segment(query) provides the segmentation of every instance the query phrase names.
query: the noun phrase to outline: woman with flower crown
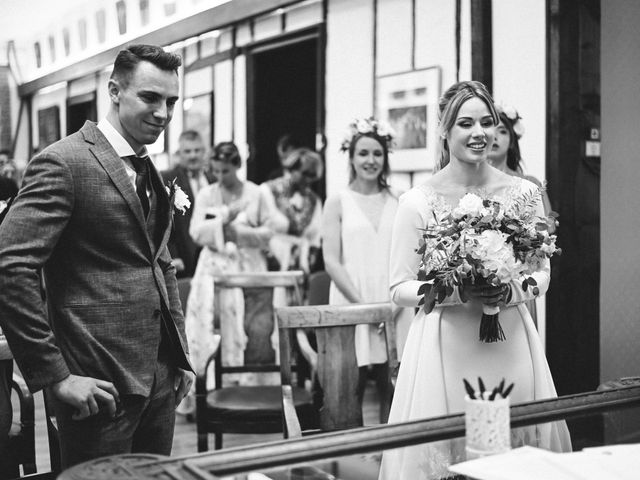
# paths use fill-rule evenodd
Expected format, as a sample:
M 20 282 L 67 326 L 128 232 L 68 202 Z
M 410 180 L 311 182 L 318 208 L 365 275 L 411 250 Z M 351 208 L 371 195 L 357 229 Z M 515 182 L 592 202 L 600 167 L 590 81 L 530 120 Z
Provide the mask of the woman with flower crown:
M 392 227 L 398 203 L 398 193 L 388 186 L 386 179 L 389 173 L 389 152 L 393 137 L 389 127 L 372 118 L 353 121 L 342 145 L 342 151 L 348 152 L 349 160 L 350 178 L 348 187 L 328 198 L 325 203 L 322 227 L 324 265 L 331 278 L 329 303 L 335 305 L 351 303 L 389 302 L 388 279 L 388 262 Z M 360 373 L 357 391 L 361 402 L 365 390 L 368 366 L 372 366 L 380 399 L 380 422 L 386 422 L 393 388 L 388 383 L 388 368 L 385 339 L 376 326 L 362 325 L 356 327 L 355 338 L 355 350 Z M 412 314 L 411 310 L 401 309 L 397 312 L 397 329 L 398 353 L 401 355 Z
M 489 389 L 497 385 L 504 379 L 515 384 L 510 395 L 511 403 L 555 397 L 556 392 L 540 339 L 524 302 L 533 299 L 533 289 L 523 289 L 521 281 L 515 280 L 505 285 L 493 286 L 465 286 L 463 292 L 457 287 L 434 306 L 429 302 L 420 307 L 411 325 L 401 364 L 389 420 L 393 423 L 463 412 L 465 393 L 463 378 L 474 382 L 480 376 Z M 497 201 L 506 206 L 527 195 L 534 195 L 537 187 L 525 179 L 509 175 L 490 166 L 486 158 L 493 141 L 498 116 L 490 95 L 480 82 L 468 81 L 455 84 L 446 91 L 439 101 L 440 168 L 430 179 L 401 196 L 392 235 L 390 266 L 390 284 L 392 301 L 403 307 L 418 307 L 424 291 L 433 288 L 433 284 L 416 279 L 422 256 L 415 252 L 425 228 L 460 206 L 459 202 L 468 192 Z M 465 460 L 465 442 L 464 438 L 384 451 L 379 479 L 438 479 L 452 476 L 447 467 Z M 512 430 L 511 446 L 515 447 L 527 444 L 556 451 L 571 451 L 570 439 L 564 421 Z M 499 319 L 507 340 L 487 344 L 479 340 L 478 331 L 485 306 L 500 305 Z M 539 293 L 544 293 L 549 285 L 550 262 L 545 258 L 539 271 L 533 274 Z M 539 215 L 544 215 L 539 199 L 535 207 Z
M 286 225 L 279 223 L 274 210 L 257 185 L 249 181 L 243 181 L 238 178 L 237 172 L 241 165 L 241 157 L 235 144 L 231 142 L 221 142 L 215 146 L 211 155 L 212 172 L 219 181 L 200 190 L 196 198 L 189 232 L 195 242 L 203 247 L 197 263 L 187 303 L 185 325 L 192 362 L 197 373 L 201 374 L 214 341 L 213 327 L 214 315 L 214 296 L 213 275 L 221 273 L 266 271 L 266 260 L 263 253 L 275 231 L 285 229 Z M 222 315 L 236 317 L 236 328 L 230 332 L 226 330 L 223 339 L 223 363 L 233 366 L 242 365 L 247 340 L 243 325 L 245 300 L 241 290 L 221 291 L 220 298 L 216 298 Z M 180 413 L 190 413 L 195 406 L 192 396 Z M 246 375 L 241 379 L 245 384 L 251 381 Z
M 519 143 L 524 133 L 524 126 L 519 113 L 513 106 L 496 103 L 495 106 L 499 116 L 499 122 L 495 130 L 494 140 L 488 154 L 488 160 L 492 166 L 510 175 L 521 177 L 526 179 L 538 186 L 542 185 L 538 179 L 530 175 L 525 175 L 522 166 L 522 160 Z M 545 214 L 549 214 L 552 210 L 549 198 L 546 191 L 542 191 L 542 201 Z M 527 302 L 533 321 L 537 326 L 537 313 L 536 300 Z M 553 233 L 555 229 L 555 224 L 549 224 L 549 233 Z
M 521 116 L 516 109 L 512 106 L 496 103 L 495 106 L 499 116 L 499 122 L 495 130 L 494 141 L 488 153 L 488 160 L 492 166 L 508 174 L 525 178 L 538 186 L 542 185 L 538 179 L 530 175 L 525 175 L 522 166 L 522 160 L 519 143 L 524 133 L 524 127 Z M 545 190 L 542 198 L 545 215 L 551 211 L 551 203 Z M 552 233 L 556 226 L 550 225 L 550 233 Z

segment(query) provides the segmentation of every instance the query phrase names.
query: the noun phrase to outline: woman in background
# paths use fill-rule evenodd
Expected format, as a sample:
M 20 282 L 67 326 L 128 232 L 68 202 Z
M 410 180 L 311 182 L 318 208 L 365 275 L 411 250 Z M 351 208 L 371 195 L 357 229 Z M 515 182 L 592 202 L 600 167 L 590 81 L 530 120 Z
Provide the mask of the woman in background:
M 520 150 L 519 141 L 524 133 L 524 128 L 521 117 L 515 108 L 501 104 L 496 104 L 495 106 L 499 116 L 499 122 L 496 127 L 494 140 L 488 154 L 488 160 L 492 166 L 510 175 L 521 177 L 526 179 L 538 186 L 542 186 L 542 184 L 536 177 L 529 175 L 525 175 L 522 166 L 522 159 Z M 551 205 L 547 194 L 545 190 L 543 193 L 543 205 L 546 216 L 551 212 Z M 552 234 L 556 227 L 552 225 L 549 230 Z
M 499 122 L 495 130 L 494 140 L 487 157 L 492 166 L 510 175 L 525 178 L 540 187 L 542 183 L 534 177 L 523 173 L 522 160 L 519 144 L 519 140 L 525 132 L 521 117 L 515 108 L 497 103 L 495 106 L 499 116 Z M 526 304 L 530 311 L 534 324 L 538 325 L 536 299 L 533 299 Z M 542 191 L 542 199 L 545 216 L 552 211 L 549 198 L 546 191 Z M 555 233 L 556 224 L 549 224 L 549 233 Z
M 279 263 L 280 270 L 302 270 L 307 274 L 314 268 L 310 260 L 313 249 L 320 247 L 320 231 L 322 208 L 321 198 L 312 190 L 311 185 L 319 180 L 323 173 L 323 163 L 319 154 L 307 148 L 300 148 L 292 151 L 283 161 L 284 175 L 275 179 L 263 183 L 260 187 L 269 204 L 275 206 L 278 212 L 278 225 L 286 224 L 286 228 L 284 232 L 273 237 L 270 243 L 271 251 Z
M 329 303 L 335 305 L 354 303 L 390 302 L 388 286 L 391 231 L 398 204 L 398 192 L 393 190 L 387 183 L 389 172 L 389 152 L 393 139 L 391 129 L 372 118 L 353 121 L 348 136 L 342 144 L 342 151 L 348 152 L 350 176 L 348 187 L 327 199 L 323 215 L 322 231 L 325 268 L 331 278 Z M 388 368 L 386 344 L 383 332 L 373 325 L 357 325 L 355 333 L 355 351 L 360 372 L 357 393 L 362 402 L 370 365 L 373 371 L 380 400 L 380 422 L 386 423 L 393 390 L 388 381 Z M 400 358 L 413 313 L 412 309 L 400 309 L 397 313 L 397 349 Z
M 196 198 L 189 231 L 194 241 L 203 248 L 199 257 L 187 302 L 185 321 L 191 359 L 197 374 L 202 374 L 205 362 L 214 344 L 213 330 L 214 312 L 214 274 L 266 271 L 266 260 L 263 253 L 274 231 L 285 226 L 278 227 L 259 187 L 252 182 L 239 180 L 237 173 L 241 165 L 241 158 L 236 145 L 231 142 L 221 142 L 215 146 L 211 155 L 211 169 L 218 181 L 201 189 Z M 215 301 L 222 315 L 236 317 L 235 328 L 232 332 L 226 331 L 222 340 L 223 364 L 228 365 L 243 365 L 246 336 L 243 328 L 245 299 L 241 290 L 224 290 Z

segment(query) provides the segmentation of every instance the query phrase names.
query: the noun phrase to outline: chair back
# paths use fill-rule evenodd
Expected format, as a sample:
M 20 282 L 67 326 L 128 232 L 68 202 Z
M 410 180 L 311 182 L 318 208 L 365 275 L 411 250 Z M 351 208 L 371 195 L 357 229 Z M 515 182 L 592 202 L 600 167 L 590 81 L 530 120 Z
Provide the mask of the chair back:
M 383 324 L 386 337 L 387 352 L 390 372 L 396 372 L 398 364 L 395 335 L 395 325 L 391 303 L 366 304 L 299 306 L 277 308 L 276 312 L 280 334 L 280 369 L 283 388 L 283 408 L 285 415 L 285 429 L 289 436 L 301 436 L 299 423 L 291 406 L 287 404 L 287 391 L 291 386 L 290 337 L 287 332 L 294 329 L 313 329 L 316 335 L 318 360 L 317 375 L 323 394 L 322 406 L 320 410 L 320 428 L 325 431 L 353 428 L 363 425 L 362 407 L 356 393 L 359 373 L 355 353 L 355 326 L 362 324 Z
M 307 305 L 324 305 L 329 303 L 329 294 L 331 279 L 329 275 L 326 271 L 318 271 L 311 273 L 308 277 Z
M 301 303 L 301 286 L 304 280 L 304 273 L 300 271 L 285 271 L 281 272 L 267 272 L 220 274 L 214 276 L 215 293 L 214 314 L 214 327 L 219 330 L 222 341 L 219 351 L 222 356 L 218 357 L 220 365 L 216 365 L 216 385 L 222 385 L 222 375 L 229 373 L 261 372 L 270 371 L 275 372 L 279 371 L 277 346 L 278 340 L 273 303 L 274 290 L 279 288 L 292 290 L 297 303 Z M 225 348 L 236 348 L 244 343 L 244 352 L 237 352 L 235 362 L 225 364 L 224 359 L 230 357 L 224 353 Z M 235 341 L 228 341 L 231 337 Z M 242 325 L 237 324 L 241 321 Z

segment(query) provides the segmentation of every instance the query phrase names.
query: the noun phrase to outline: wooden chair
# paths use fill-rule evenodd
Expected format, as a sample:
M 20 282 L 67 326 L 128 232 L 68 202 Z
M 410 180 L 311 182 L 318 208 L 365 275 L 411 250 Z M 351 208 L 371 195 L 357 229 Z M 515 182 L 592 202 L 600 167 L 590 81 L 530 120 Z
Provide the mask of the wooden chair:
M 282 399 L 285 418 L 285 437 L 300 437 L 304 428 L 296 414 L 292 400 L 292 381 L 290 357 L 291 346 L 289 332 L 296 329 L 315 329 L 317 345 L 317 375 L 323 396 L 319 416 L 320 431 L 339 430 L 363 426 L 362 407 L 356 393 L 359 372 L 356 360 L 354 338 L 355 326 L 361 324 L 379 324 L 384 323 L 389 364 L 390 380 L 393 385 L 398 366 L 395 332 L 395 321 L 391 303 L 373 303 L 371 304 L 354 304 L 339 306 L 320 305 L 316 306 L 296 306 L 277 308 L 276 312 L 280 334 Z
M 11 386 L 17 397 L 19 408 L 19 421 L 14 421 L 9 434 L 9 449 L 13 472 L 16 477 L 20 476 L 20 465 L 24 475 L 36 473 L 35 438 L 35 415 L 34 400 L 23 379 L 15 371 L 12 378 Z
M 329 292 L 331 280 L 329 274 L 325 271 L 318 271 L 311 273 L 308 277 L 307 305 L 324 305 L 329 303 Z
M 244 329 L 248 338 L 242 366 L 223 365 L 223 341 L 218 341 L 206 362 L 204 372 L 208 372 L 211 361 L 215 360 L 214 368 L 215 386 L 213 390 L 207 391 L 207 374 L 196 376 L 196 417 L 199 452 L 208 450 L 208 433 L 215 433 L 215 449 L 222 449 L 222 433 L 282 433 L 283 420 L 280 385 L 276 374 L 279 370 L 276 360 L 276 353 L 271 345 L 271 337 L 274 331 L 275 319 L 272 303 L 274 288 L 284 287 L 293 289 L 299 302 L 301 298 L 299 290 L 304 277 L 302 272 L 301 271 L 217 275 L 214 279 L 215 291 L 214 328 L 222 340 L 233 319 L 226 318 L 219 312 L 220 292 L 226 289 L 242 288 L 245 299 Z M 317 425 L 317 416 L 312 403 L 311 394 L 303 388 L 292 388 L 292 401 L 303 425 Z M 242 374 L 253 371 L 257 377 L 266 374 L 275 376 L 276 383 L 269 385 L 225 385 L 225 376 Z

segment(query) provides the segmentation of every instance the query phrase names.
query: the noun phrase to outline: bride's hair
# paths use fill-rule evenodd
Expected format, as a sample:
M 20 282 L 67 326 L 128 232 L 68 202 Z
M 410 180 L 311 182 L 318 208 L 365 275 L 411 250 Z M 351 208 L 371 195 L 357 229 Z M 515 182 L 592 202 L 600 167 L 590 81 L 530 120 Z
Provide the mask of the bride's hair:
M 436 159 L 436 170 L 440 170 L 449 163 L 450 157 L 449 149 L 446 138 L 446 135 L 454 124 L 459 111 L 463 104 L 469 99 L 475 97 L 479 98 L 486 104 L 496 126 L 499 122 L 499 118 L 492 98 L 485 86 L 481 82 L 475 81 L 463 81 L 453 84 L 440 98 L 438 108 L 439 125 L 438 126 L 438 138 Z

